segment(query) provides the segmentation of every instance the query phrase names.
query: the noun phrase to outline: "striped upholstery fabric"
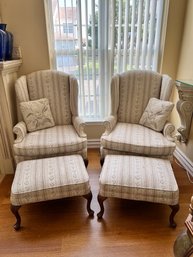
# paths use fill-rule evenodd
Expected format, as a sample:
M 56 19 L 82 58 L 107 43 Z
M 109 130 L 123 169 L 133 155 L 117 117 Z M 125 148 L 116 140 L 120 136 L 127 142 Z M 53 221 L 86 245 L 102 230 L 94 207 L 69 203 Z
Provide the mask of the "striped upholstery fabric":
M 166 160 L 154 158 L 135 156 L 107 155 L 103 166 L 99 181 L 100 185 L 99 194 L 105 197 L 114 197 L 126 199 L 137 200 L 160 203 L 171 205 L 175 205 L 178 204 L 179 198 L 179 193 L 178 186 L 176 182 L 170 162 Z
M 85 124 L 78 116 L 78 84 L 76 78 L 63 72 L 51 70 L 42 70 L 20 77 L 16 82 L 15 86 L 17 107 L 18 119 L 19 123 L 14 127 L 13 131 L 17 136 L 17 137 L 13 146 L 15 159 L 17 164 L 21 160 L 26 160 L 30 159 L 64 155 L 69 154 L 81 154 L 83 158 L 87 159 L 87 139 L 86 135 L 83 131 Z M 26 133 L 26 128 L 22 125 L 23 119 L 19 107 L 19 103 L 26 101 L 38 100 L 42 98 L 48 98 L 52 115 L 56 126 L 49 129 L 45 129 L 30 133 Z
M 51 156 L 59 154 L 75 153 L 87 147 L 87 139 L 79 137 L 76 132 L 72 125 L 66 125 L 62 126 L 57 126 L 29 133 L 27 133 L 22 142 L 14 144 L 14 151 L 16 155 L 20 156 L 37 157 L 41 158 L 47 156 Z
M 72 111 L 70 107 L 71 103 L 70 93 L 74 98 L 74 102 L 77 102 L 78 98 L 78 86 L 76 81 L 77 80 L 62 72 L 49 70 L 40 71 L 34 72 L 23 77 L 17 80 L 15 88 L 16 90 L 16 95 L 19 103 L 20 102 L 32 100 L 36 100 L 42 98 L 48 98 L 52 114 L 54 118 L 56 125 L 63 125 L 67 124 L 68 125 L 72 123 L 71 121 Z M 74 82 L 70 84 L 70 80 Z M 77 115 L 77 113 L 74 114 Z
M 19 206 L 24 204 L 37 202 L 68 197 L 87 195 L 90 191 L 89 178 L 82 157 L 78 155 L 70 155 L 72 156 L 67 156 L 50 158 L 42 159 L 20 162 L 17 166 L 14 179 L 11 190 L 11 203 L 16 206 Z
M 141 125 L 136 124 L 124 123 L 118 122 L 115 127 L 113 131 L 108 135 L 103 135 L 101 138 L 101 146 L 105 149 L 121 151 L 150 156 L 171 156 L 175 148 L 175 143 L 168 140 L 164 137 L 162 133 L 157 132 Z
M 168 75 L 162 75 L 162 82 L 160 95 L 160 99 L 162 100 L 169 101 L 170 99 L 170 98 L 174 84 L 174 81 L 172 80 L 171 79 Z
M 114 75 L 111 81 L 111 108 L 109 117 L 104 121 L 105 131 L 101 137 L 101 152 L 102 158 L 111 153 L 117 153 L 124 154 L 124 153 L 137 155 L 158 156 L 170 159 L 175 148 L 175 144 L 173 142 L 172 133 L 175 129 L 172 124 L 169 129 L 163 131 L 168 135 L 163 134 L 163 132 L 158 133 L 146 127 L 139 125 L 140 119 L 148 103 L 150 98 L 155 98 L 169 101 L 174 83 L 170 77 L 166 75 L 162 75 L 156 72 L 144 70 L 132 70 L 123 73 Z
M 148 102 L 151 97 L 159 98 L 160 91 L 161 87 L 161 75 L 156 73 L 150 72 L 145 73 L 141 71 L 129 71 L 131 72 L 126 72 L 119 75 L 119 98 L 118 117 L 118 121 L 121 122 L 134 123 L 138 124 L 141 117 L 146 106 L 147 106 Z

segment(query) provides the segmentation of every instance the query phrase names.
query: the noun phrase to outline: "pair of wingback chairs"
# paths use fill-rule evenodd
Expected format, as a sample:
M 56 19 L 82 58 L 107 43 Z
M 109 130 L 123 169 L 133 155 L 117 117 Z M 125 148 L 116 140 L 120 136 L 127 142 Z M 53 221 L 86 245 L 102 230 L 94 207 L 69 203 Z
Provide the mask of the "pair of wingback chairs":
M 15 86 L 17 105 L 18 121 L 13 130 L 16 136 L 13 148 L 16 163 L 25 160 L 72 154 L 81 154 L 87 166 L 88 163 L 87 156 L 87 138 L 84 129 L 85 124 L 78 114 L 78 84 L 76 79 L 72 76 L 63 72 L 48 70 L 34 72 L 19 78 L 16 82 Z M 137 70 L 115 75 L 112 79 L 110 88 L 111 92 L 111 105 L 110 116 L 104 121 L 105 131 L 101 138 L 101 163 L 107 154 L 127 154 L 151 156 L 166 158 L 171 158 L 175 147 L 172 137 L 174 126 L 165 120 L 170 116 L 162 103 L 169 104 L 170 112 L 173 106 L 169 101 L 172 92 L 173 82 L 169 76 L 150 71 L 143 71 Z M 165 119 L 157 122 L 157 114 Z M 157 108 L 157 104 L 159 107 L 156 116 L 152 114 Z M 146 122 L 149 118 L 150 123 Z

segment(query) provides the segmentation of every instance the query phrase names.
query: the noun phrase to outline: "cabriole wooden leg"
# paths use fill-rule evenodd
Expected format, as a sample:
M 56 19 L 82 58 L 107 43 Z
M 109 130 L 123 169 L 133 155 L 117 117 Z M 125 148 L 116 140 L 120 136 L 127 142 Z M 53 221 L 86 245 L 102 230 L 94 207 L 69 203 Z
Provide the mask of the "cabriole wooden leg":
M 86 169 L 88 165 L 88 159 L 84 159 L 84 162 Z
M 97 198 L 100 206 L 101 211 L 100 209 L 100 211 L 97 215 L 98 219 L 101 219 L 104 213 L 104 207 L 103 203 L 107 198 L 108 197 L 104 197 L 100 195 L 99 194 Z
M 92 198 L 92 193 L 91 190 L 88 194 L 83 196 L 86 200 L 87 198 L 87 212 L 88 212 L 90 217 L 93 217 L 94 216 L 94 212 L 90 207 L 91 202 Z
M 100 162 L 101 166 L 102 167 L 104 163 L 104 158 L 100 158 Z
M 177 225 L 175 221 L 174 222 L 174 217 L 179 210 L 180 206 L 179 208 L 179 204 L 175 205 L 170 205 L 170 207 L 172 210 L 172 211 L 169 218 L 170 226 L 173 228 L 175 228 Z
M 16 219 L 16 223 L 13 225 L 15 226 L 13 226 L 16 231 L 20 229 L 21 219 L 21 218 L 18 211 L 19 210 L 21 206 L 17 206 L 11 205 L 10 210 L 11 208 L 11 212 L 15 215 Z

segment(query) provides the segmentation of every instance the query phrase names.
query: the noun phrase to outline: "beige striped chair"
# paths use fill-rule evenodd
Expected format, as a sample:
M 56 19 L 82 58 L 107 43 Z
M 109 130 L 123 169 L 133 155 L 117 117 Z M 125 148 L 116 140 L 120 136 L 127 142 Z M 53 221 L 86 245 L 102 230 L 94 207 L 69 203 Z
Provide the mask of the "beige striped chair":
M 101 164 L 104 160 L 104 157 L 108 154 L 118 154 L 139 155 L 164 158 L 170 159 L 172 157 L 175 147 L 174 138 L 172 137 L 175 127 L 170 123 L 165 121 L 162 131 L 157 131 L 140 123 L 143 113 L 149 102 L 150 98 L 160 99 L 168 102 L 169 101 L 174 83 L 170 77 L 166 75 L 162 75 L 152 71 L 134 70 L 132 71 L 128 71 L 124 73 L 115 75 L 112 79 L 111 84 L 111 108 L 109 117 L 103 122 L 106 129 L 104 133 L 101 137 Z
M 13 131 L 16 135 L 15 141 L 13 147 L 14 155 L 16 163 L 26 160 L 65 155 L 80 154 L 87 164 L 87 138 L 84 129 L 85 124 L 78 114 L 78 84 L 76 78 L 68 74 L 62 72 L 50 70 L 42 70 L 20 77 L 16 82 L 15 86 L 17 105 L 18 120 L 19 122 L 14 126 Z M 50 126 L 29 132 L 24 117 L 23 113 L 21 113 L 21 106 L 26 103 L 30 103 L 37 100 L 46 98 L 48 102 L 52 117 L 52 122 Z M 45 120 L 44 126 L 49 119 Z M 45 107 L 44 111 L 48 111 Z M 36 125 L 32 123 L 31 125 Z

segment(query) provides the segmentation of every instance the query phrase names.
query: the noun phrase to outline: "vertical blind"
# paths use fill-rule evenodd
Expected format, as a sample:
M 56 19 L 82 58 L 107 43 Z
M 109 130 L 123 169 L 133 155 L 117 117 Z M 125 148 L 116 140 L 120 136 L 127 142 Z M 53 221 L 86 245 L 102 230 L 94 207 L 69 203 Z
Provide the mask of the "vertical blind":
M 100 120 L 108 113 L 109 84 L 113 74 L 122 72 L 133 69 L 148 69 L 157 71 L 160 58 L 160 45 L 162 33 L 163 15 L 164 5 L 166 1 L 162 0 L 44 0 L 45 5 L 49 45 L 51 65 L 52 68 L 72 74 L 76 76 L 79 82 L 79 107 L 80 115 L 89 120 Z

